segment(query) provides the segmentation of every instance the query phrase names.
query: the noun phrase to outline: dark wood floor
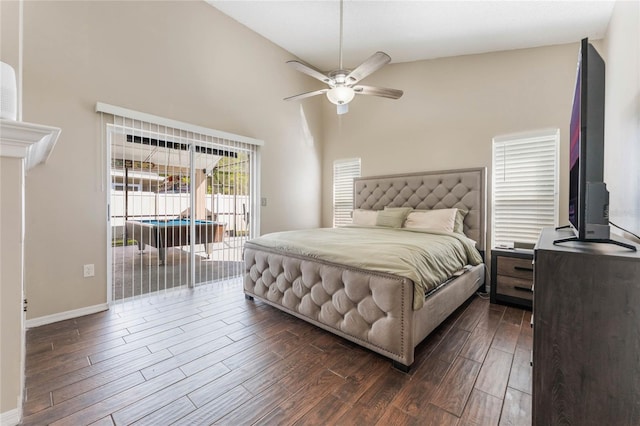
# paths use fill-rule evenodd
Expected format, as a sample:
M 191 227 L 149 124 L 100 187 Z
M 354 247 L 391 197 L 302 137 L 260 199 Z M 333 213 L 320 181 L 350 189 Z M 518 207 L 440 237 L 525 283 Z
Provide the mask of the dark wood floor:
M 150 297 L 113 307 L 110 311 L 31 329 L 27 334 L 26 396 L 23 425 L 106 425 L 117 424 L 156 425 L 256 424 L 461 425 L 530 425 L 531 401 L 531 369 L 529 364 L 532 341 L 529 311 L 491 304 L 478 296 L 462 307 L 417 348 L 416 361 L 408 375 L 392 368 L 390 361 L 256 301 L 245 301 L 240 280 Z

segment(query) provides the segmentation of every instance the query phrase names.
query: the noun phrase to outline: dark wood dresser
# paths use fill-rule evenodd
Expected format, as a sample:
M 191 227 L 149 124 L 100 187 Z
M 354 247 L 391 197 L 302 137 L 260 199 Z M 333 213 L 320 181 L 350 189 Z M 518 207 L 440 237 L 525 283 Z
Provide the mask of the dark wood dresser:
M 554 245 L 552 241 L 572 235 L 567 231 L 557 231 L 550 228 L 543 230 L 535 250 L 535 275 L 533 315 L 533 401 L 532 405 L 533 425 L 640 425 L 640 251 L 635 252 L 613 245 L 575 242 Z

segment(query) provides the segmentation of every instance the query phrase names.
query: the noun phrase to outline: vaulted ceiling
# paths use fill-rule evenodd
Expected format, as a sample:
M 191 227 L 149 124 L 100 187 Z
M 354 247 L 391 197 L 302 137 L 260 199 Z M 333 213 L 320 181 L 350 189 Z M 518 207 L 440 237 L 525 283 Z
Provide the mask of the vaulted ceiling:
M 540 1 L 468 1 L 344 0 L 344 16 L 343 55 L 345 68 L 353 68 L 376 51 L 384 51 L 392 57 L 392 62 L 407 62 L 419 60 L 576 42 L 585 37 L 598 40 L 604 36 L 615 2 L 611 0 L 591 1 Z M 261 0 L 252 1 L 224 0 L 206 0 L 212 6 L 303 60 L 322 70 L 336 69 L 339 61 L 339 18 L 340 4 L 338 0 L 289 0 L 283 1 Z

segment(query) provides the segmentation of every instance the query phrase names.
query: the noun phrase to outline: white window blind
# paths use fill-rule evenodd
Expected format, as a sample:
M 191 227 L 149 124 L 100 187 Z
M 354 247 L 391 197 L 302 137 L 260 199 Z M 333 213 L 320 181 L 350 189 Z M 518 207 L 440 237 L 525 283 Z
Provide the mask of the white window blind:
M 559 129 L 536 134 L 496 137 L 493 141 L 493 202 L 492 206 L 493 224 L 492 234 L 493 246 L 509 243 L 535 244 L 543 227 L 558 226 L 558 163 Z
M 353 184 L 354 178 L 360 177 L 361 169 L 361 162 L 359 157 L 352 159 L 342 159 L 334 161 L 333 176 L 333 223 L 334 227 L 346 225 L 352 223 L 353 197 Z
M 108 209 L 107 236 L 107 269 L 108 303 L 120 302 L 147 294 L 227 281 L 243 275 L 243 249 L 245 241 L 259 235 L 260 173 L 259 147 L 262 141 L 105 104 L 98 103 L 95 110 L 101 113 L 103 151 L 105 155 Z

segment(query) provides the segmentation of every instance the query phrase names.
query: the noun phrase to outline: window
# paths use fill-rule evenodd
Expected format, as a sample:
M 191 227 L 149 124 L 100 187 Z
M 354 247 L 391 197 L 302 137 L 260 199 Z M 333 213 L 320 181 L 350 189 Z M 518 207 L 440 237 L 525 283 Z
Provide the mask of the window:
M 342 159 L 334 161 L 333 176 L 333 223 L 334 227 L 346 225 L 352 223 L 353 197 L 353 183 L 354 179 L 360 177 L 361 169 L 361 162 L 359 157 L 352 159 Z
M 493 216 L 492 241 L 493 246 L 512 243 L 519 244 L 535 244 L 543 227 L 557 226 L 558 210 L 558 167 L 559 129 L 553 129 L 532 134 L 495 137 L 493 141 L 493 194 L 492 212 Z

